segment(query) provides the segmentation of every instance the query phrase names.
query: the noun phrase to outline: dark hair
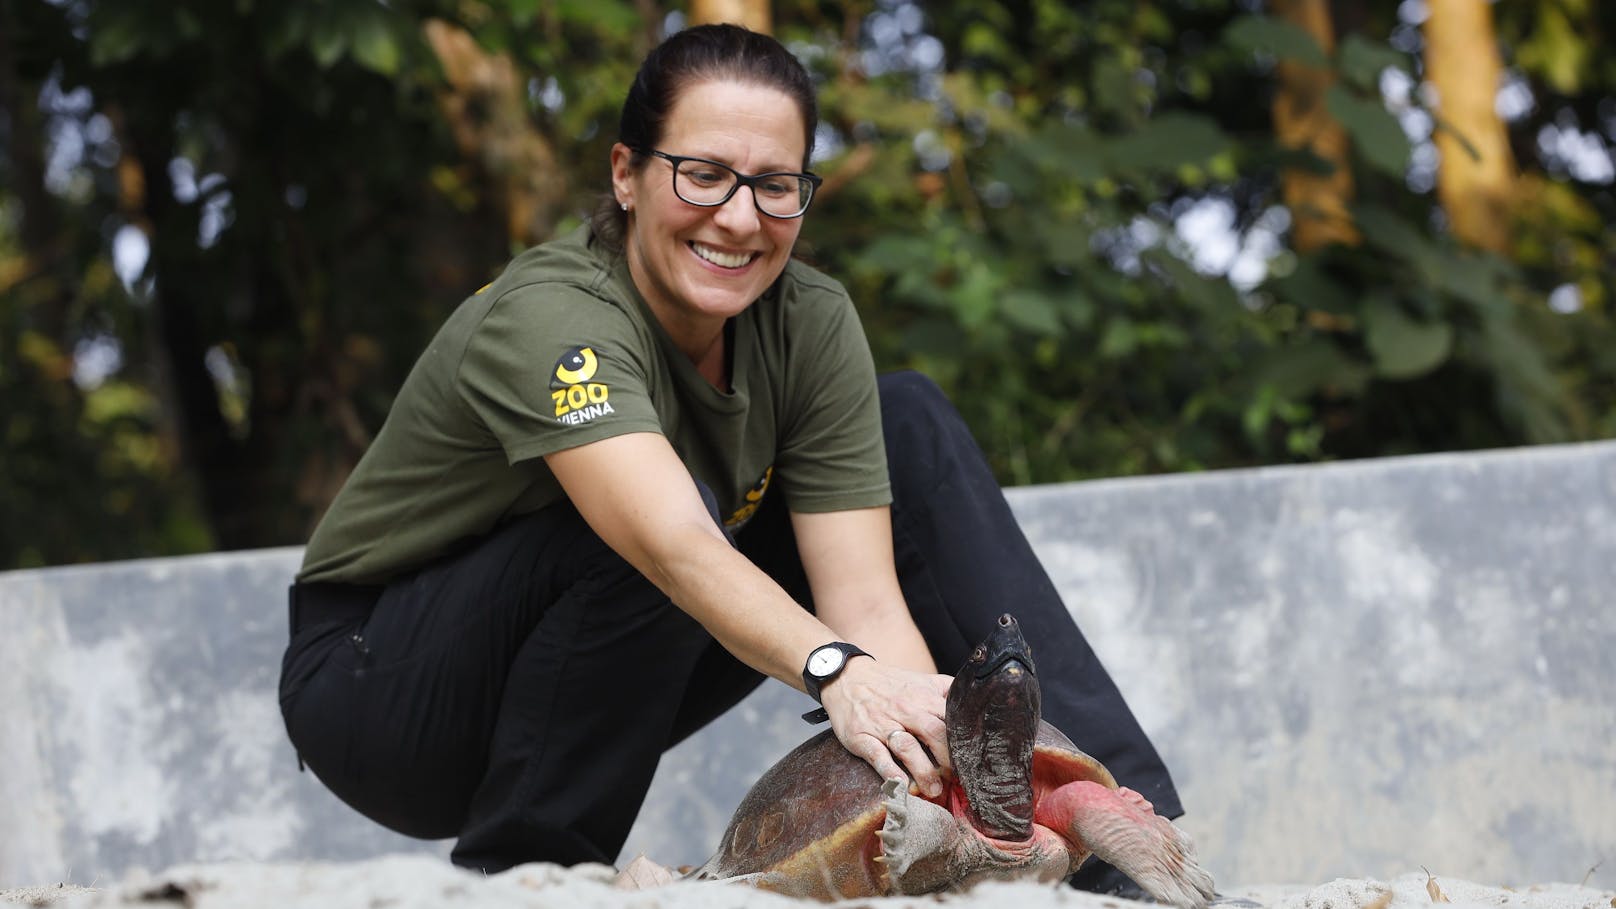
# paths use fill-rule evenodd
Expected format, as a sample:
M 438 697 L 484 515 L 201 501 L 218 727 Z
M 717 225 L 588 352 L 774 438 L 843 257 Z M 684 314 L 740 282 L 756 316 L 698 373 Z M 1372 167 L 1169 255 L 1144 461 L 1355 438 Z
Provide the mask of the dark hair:
M 712 80 L 727 80 L 777 89 L 795 101 L 803 119 L 805 146 L 802 168 L 806 170 L 813 151 L 817 122 L 817 103 L 811 78 L 798 60 L 774 38 L 731 24 L 693 26 L 668 37 L 646 56 L 625 99 L 620 117 L 618 141 L 633 150 L 632 166 L 641 168 L 647 159 L 642 151 L 657 146 L 663 136 L 667 118 L 681 94 L 689 85 Z M 614 247 L 620 247 L 628 218 L 608 191 L 592 218 L 593 233 Z

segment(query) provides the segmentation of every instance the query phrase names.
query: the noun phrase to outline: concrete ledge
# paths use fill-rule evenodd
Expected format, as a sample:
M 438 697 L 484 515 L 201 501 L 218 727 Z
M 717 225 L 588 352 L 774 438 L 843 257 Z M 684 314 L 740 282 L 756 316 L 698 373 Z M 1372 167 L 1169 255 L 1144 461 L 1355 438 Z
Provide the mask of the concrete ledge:
M 278 858 L 362 858 L 384 850 L 421 849 L 421 845 L 366 823 L 329 795 L 310 774 L 300 774 L 279 715 L 276 687 L 286 632 L 285 589 L 297 567 L 301 549 L 291 548 L 0 574 L 0 615 L 5 615 L 9 634 L 0 637 L 0 703 L 8 704 L 8 731 L 0 742 L 0 841 L 0 885 L 115 878 L 135 866 L 152 870 L 185 861 Z
M 1420 863 L 1442 873 L 1498 882 L 1576 880 L 1616 848 L 1616 622 L 1609 607 L 1616 584 L 1616 442 L 1013 489 L 1010 500 L 1067 602 L 1175 771 L 1190 813 L 1183 820 L 1215 875 L 1230 883 L 1396 875 Z M 0 701 L 8 706 L 0 770 L 0 886 L 118 878 L 131 868 L 226 860 L 354 859 L 397 851 L 447 852 L 447 844 L 410 841 L 363 821 L 298 769 L 283 734 L 274 691 L 285 626 L 284 593 L 300 551 L 285 549 L 1 574 Z M 672 863 L 704 860 L 750 780 L 803 737 L 804 696 L 770 683 L 735 711 L 667 755 L 628 848 Z
M 1389 875 L 1421 865 L 1447 873 L 1517 882 L 1578 879 L 1616 848 L 1616 619 L 1616 445 L 1604 444 L 1093 484 L 1040 491 L 1017 501 L 1018 512 L 1067 601 L 1160 746 L 1185 793 L 1186 822 L 1223 880 L 1253 882 Z

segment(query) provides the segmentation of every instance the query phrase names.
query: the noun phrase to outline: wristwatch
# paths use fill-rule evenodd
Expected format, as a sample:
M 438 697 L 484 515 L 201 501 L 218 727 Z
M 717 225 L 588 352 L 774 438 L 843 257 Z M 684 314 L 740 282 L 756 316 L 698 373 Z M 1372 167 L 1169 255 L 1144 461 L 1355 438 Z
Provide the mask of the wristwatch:
M 802 675 L 807 693 L 819 702 L 821 688 L 839 675 L 853 656 L 870 656 L 855 645 L 843 642 L 832 642 L 816 648 L 808 655 Z

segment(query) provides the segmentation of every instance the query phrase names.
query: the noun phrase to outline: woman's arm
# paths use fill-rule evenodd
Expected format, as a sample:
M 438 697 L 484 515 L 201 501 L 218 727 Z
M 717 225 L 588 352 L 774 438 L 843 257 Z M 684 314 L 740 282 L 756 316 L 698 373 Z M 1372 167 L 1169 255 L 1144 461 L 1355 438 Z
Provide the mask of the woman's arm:
M 885 662 L 933 675 L 938 669 L 906 606 L 895 571 L 889 507 L 881 507 L 820 513 L 792 513 L 792 522 L 800 556 L 813 594 L 816 614 L 825 624 Z
M 938 675 L 933 657 L 914 622 L 902 594 L 895 569 L 889 507 L 884 506 L 822 513 L 792 513 L 793 530 L 819 619 L 847 640 L 876 656 L 884 665 L 900 667 L 916 673 L 907 682 L 920 690 L 914 697 L 933 706 L 904 724 L 910 735 L 885 744 L 910 766 L 925 758 L 917 746 L 924 743 L 944 766 L 949 765 L 943 712 L 951 677 Z
M 652 432 L 617 436 L 547 455 L 545 461 L 580 514 L 601 539 L 703 626 L 727 650 L 750 667 L 802 690 L 801 670 L 811 650 L 839 636 L 788 596 L 772 579 L 731 546 L 703 502 L 692 478 L 664 436 Z M 869 762 L 884 779 L 906 776 L 894 759 L 894 751 L 927 792 L 941 791 L 937 769 L 908 735 L 888 743 L 890 731 L 901 728 L 931 740 L 940 728 L 947 682 L 870 659 L 853 659 L 841 675 L 822 689 L 821 696 L 839 738 L 849 750 Z

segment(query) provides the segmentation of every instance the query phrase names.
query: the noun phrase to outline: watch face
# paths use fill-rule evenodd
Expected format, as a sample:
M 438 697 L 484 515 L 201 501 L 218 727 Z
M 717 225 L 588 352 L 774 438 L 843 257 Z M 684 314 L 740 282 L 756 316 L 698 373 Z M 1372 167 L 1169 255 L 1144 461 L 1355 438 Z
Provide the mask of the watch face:
M 808 669 L 811 674 L 817 677 L 822 677 L 834 672 L 841 666 L 845 659 L 845 655 L 838 649 L 831 647 L 822 647 L 811 654 L 808 663 Z

